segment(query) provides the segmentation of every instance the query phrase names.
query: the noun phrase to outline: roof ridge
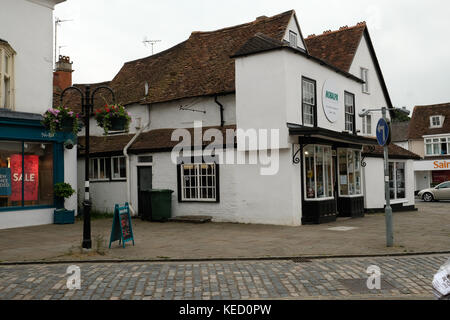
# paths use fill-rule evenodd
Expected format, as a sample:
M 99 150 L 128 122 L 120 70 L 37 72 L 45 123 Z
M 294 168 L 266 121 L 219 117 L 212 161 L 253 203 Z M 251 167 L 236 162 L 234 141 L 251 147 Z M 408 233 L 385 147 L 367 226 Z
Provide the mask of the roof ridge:
M 431 107 L 446 106 L 446 105 L 450 106 L 450 102 L 446 102 L 446 103 L 433 104 L 429 105 L 416 105 L 415 107 L 421 108 L 424 107 Z
M 91 86 L 100 85 L 108 83 L 111 83 L 111 80 L 107 81 L 105 81 L 93 83 L 76 83 L 72 85 L 75 86 L 87 86 L 87 85 Z
M 343 26 L 338 30 L 328 30 L 323 32 L 322 34 L 318 35 L 313 34 L 308 36 L 305 40 L 307 40 L 312 39 L 337 33 L 354 29 L 363 27 L 367 27 L 367 25 L 365 21 L 361 22 L 360 22 L 353 26 L 347 27 L 349 26 Z
M 263 16 L 252 21 L 232 26 L 222 28 L 210 31 L 195 31 L 191 32 L 191 38 L 193 35 L 202 34 L 208 34 L 217 32 L 226 31 L 234 29 L 243 27 L 249 25 L 255 24 L 263 21 L 272 20 L 279 18 L 288 14 L 295 14 L 295 10 L 293 9 L 288 11 L 269 17 L 265 17 Z
M 137 59 L 124 62 L 124 65 L 133 63 L 144 60 L 152 58 L 155 58 L 168 52 L 179 47 L 180 46 L 184 44 L 189 40 L 187 39 L 163 51 L 159 52 L 155 54 L 140 58 Z

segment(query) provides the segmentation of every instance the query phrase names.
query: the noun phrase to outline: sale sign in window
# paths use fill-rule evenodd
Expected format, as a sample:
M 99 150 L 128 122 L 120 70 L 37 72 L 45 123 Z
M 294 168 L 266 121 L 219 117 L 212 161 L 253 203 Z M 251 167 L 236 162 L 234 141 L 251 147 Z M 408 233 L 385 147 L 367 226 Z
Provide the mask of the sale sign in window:
M 24 201 L 38 201 L 39 176 L 39 156 L 35 155 L 24 155 L 24 164 L 22 167 L 22 155 L 16 154 L 11 156 L 10 164 L 11 170 L 11 201 L 22 201 L 22 184 L 23 182 Z M 21 171 L 23 166 L 24 172 Z

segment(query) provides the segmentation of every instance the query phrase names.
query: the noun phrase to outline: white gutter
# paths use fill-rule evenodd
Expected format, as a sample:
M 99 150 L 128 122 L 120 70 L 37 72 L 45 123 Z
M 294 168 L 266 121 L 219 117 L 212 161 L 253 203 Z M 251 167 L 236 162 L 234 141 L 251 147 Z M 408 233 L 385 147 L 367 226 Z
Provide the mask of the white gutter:
M 145 130 L 150 127 L 151 120 L 145 126 L 141 128 L 125 147 L 123 151 L 123 153 L 126 158 L 126 164 L 127 186 L 127 200 L 132 215 L 135 216 L 136 212 L 132 204 L 131 199 L 131 184 L 130 182 L 131 178 L 130 171 L 131 173 L 130 164 L 130 159 L 128 154 L 128 150 L 131 146 L 142 133 Z

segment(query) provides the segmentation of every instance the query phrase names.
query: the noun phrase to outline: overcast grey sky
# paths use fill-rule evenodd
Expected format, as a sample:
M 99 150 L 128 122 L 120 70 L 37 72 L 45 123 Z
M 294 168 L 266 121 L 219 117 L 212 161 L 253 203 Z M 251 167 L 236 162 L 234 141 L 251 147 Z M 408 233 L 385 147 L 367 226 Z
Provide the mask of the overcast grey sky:
M 74 62 L 74 83 L 90 83 L 110 80 L 117 74 L 124 62 L 151 55 L 151 47 L 144 47 L 143 38 L 163 40 L 155 46 L 155 54 L 187 39 L 192 31 L 208 31 L 251 21 L 262 15 L 270 16 L 295 8 L 303 35 L 319 34 L 328 29 L 334 30 L 345 25 L 351 26 L 361 21 L 366 21 L 393 102 L 397 107 L 450 102 L 450 42 L 447 35 L 450 28 L 450 0 L 322 0 L 318 1 L 294 0 L 228 0 L 224 1 L 208 0 L 69 0 L 55 8 L 55 17 L 74 20 L 62 24 L 58 30 L 58 46 L 62 46 L 61 54 L 70 56 Z

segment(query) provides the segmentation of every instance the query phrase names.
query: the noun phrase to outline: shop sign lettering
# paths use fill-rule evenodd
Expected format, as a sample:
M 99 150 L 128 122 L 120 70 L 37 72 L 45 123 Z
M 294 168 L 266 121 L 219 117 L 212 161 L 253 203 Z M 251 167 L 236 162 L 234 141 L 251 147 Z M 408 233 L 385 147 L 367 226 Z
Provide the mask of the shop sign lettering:
M 10 168 L 0 168 L 0 196 L 10 196 L 11 194 L 11 172 Z
M 450 162 L 446 161 L 435 161 L 434 164 L 434 169 L 450 169 Z
M 11 201 L 22 201 L 22 181 L 23 183 L 24 197 L 24 201 L 38 201 L 39 171 L 39 157 L 36 155 L 24 155 L 24 168 L 25 174 L 23 174 L 22 169 L 22 155 L 17 154 L 11 156 L 11 173 L 12 177 L 11 188 L 12 189 L 11 196 Z

